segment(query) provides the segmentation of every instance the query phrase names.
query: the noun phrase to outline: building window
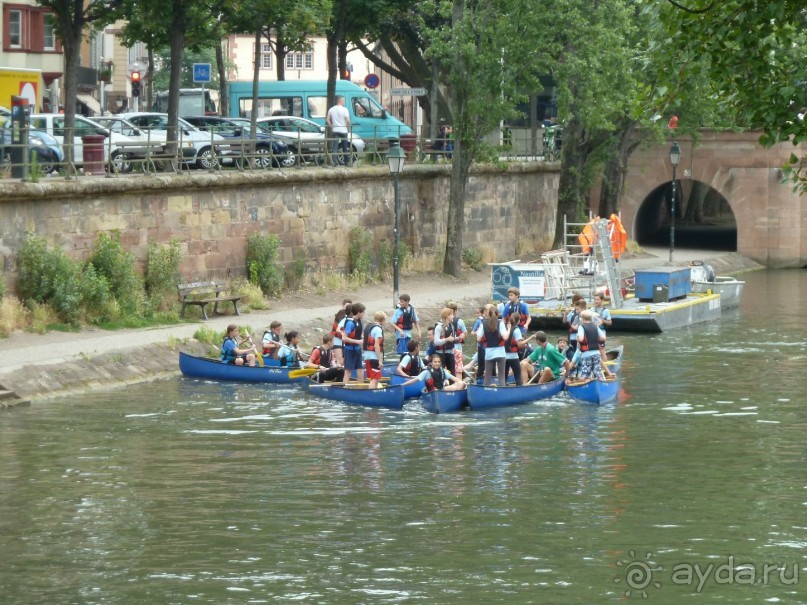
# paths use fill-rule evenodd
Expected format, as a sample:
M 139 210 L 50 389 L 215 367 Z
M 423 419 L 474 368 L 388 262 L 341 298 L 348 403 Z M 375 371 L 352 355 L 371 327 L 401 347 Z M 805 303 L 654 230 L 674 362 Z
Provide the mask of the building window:
M 261 44 L 260 67 L 262 69 L 270 69 L 272 66 L 272 48 L 270 44 Z
M 289 69 L 304 69 L 309 70 L 313 69 L 313 51 L 307 51 L 305 52 L 289 52 L 286 57 L 286 67 Z
M 12 48 L 22 48 L 22 12 L 18 10 L 11 10 L 9 13 L 9 43 Z
M 44 50 L 55 50 L 56 46 L 55 33 L 55 20 L 53 14 L 45 14 L 43 17 L 43 46 Z

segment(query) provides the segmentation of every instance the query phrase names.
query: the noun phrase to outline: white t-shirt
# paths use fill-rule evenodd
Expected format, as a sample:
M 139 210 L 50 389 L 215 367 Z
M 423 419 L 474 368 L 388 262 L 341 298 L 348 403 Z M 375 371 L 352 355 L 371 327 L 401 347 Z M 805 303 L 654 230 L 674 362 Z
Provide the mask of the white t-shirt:
M 337 104 L 329 109 L 328 114 L 328 118 L 330 122 L 333 133 L 341 133 L 348 134 L 348 125 L 350 121 L 349 112 L 345 106 Z

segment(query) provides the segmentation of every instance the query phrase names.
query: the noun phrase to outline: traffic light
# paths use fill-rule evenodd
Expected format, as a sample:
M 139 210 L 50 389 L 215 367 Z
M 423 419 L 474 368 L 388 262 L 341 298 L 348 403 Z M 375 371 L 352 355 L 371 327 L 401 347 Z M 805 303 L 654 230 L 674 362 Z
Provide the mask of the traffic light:
M 352 63 L 347 63 L 343 71 L 343 79 L 350 80 L 352 75 L 353 67 Z
M 141 76 L 139 71 L 136 70 L 131 72 L 130 78 L 131 80 L 131 88 L 133 97 L 139 97 L 141 93 Z

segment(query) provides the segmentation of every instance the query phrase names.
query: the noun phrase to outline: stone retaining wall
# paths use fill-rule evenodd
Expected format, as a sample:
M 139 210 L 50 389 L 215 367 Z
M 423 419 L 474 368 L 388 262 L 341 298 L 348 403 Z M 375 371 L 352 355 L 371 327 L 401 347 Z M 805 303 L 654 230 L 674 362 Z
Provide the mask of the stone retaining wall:
M 187 173 L 180 175 L 82 178 L 77 180 L 45 179 L 39 183 L 0 183 L 0 255 L 7 281 L 14 283 L 16 252 L 28 231 L 63 249 L 74 258 L 86 258 L 99 232 L 120 231 L 122 243 L 143 263 L 151 242 L 165 243 L 178 238 L 185 254 L 181 269 L 185 280 L 245 275 L 246 238 L 255 233 L 276 234 L 282 241 L 281 261 L 287 264 L 302 254 L 309 268 L 328 268 L 343 271 L 347 268 L 350 230 L 357 225 L 369 229 L 375 241 L 393 242 L 393 185 L 387 166 L 348 169 L 315 169 L 257 172 Z M 558 168 L 536 163 L 500 168 L 484 166 L 474 169 L 467 188 L 464 247 L 490 245 L 499 259 L 515 258 L 518 240 L 531 240 L 537 249 L 551 248 L 557 202 Z M 400 236 L 411 250 L 441 254 L 444 250 L 449 189 L 450 166 L 408 165 L 400 178 Z

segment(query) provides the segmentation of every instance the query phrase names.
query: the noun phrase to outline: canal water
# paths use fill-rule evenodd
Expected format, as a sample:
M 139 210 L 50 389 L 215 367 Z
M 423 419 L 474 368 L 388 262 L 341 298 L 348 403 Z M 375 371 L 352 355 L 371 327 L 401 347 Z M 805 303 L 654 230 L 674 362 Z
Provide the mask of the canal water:
M 318 400 L 299 390 L 176 379 L 37 404 L 0 414 L 0 602 L 5 605 L 78 604 L 312 603 L 323 604 L 425 603 L 446 604 L 607 603 L 634 599 L 654 603 L 806 603 L 807 597 L 807 487 L 804 396 L 807 372 L 807 271 L 749 273 L 741 308 L 716 322 L 657 335 L 623 335 L 626 356 L 619 404 L 597 407 L 559 399 L 497 411 L 434 416 L 413 405 L 400 412 L 370 410 Z

